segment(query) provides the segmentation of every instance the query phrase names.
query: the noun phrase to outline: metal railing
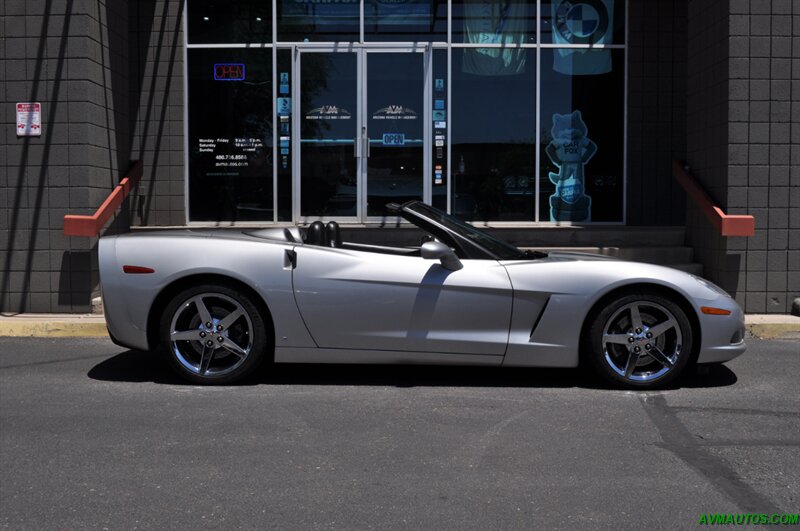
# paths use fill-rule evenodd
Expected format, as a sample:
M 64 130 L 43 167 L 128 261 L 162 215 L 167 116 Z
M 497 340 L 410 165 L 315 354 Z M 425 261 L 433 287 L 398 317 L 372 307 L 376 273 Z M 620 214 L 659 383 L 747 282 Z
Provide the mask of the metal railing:
M 734 215 L 726 214 L 720 207 L 716 206 L 707 193 L 689 172 L 687 165 L 674 159 L 673 164 L 673 175 L 686 191 L 689 197 L 718 231 L 723 236 L 753 236 L 755 231 L 755 218 L 751 215 Z
M 77 236 L 94 237 L 99 235 L 103 228 L 124 200 L 137 185 L 142 176 L 143 170 L 142 160 L 134 162 L 127 174 L 113 190 L 93 215 L 65 215 L 63 233 L 68 236 Z

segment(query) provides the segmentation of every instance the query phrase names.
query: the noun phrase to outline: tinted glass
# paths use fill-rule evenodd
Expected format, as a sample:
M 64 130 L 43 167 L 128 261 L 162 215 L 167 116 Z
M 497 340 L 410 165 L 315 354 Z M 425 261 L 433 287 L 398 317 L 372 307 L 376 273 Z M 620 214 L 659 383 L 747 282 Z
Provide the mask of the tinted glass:
M 623 220 L 624 78 L 624 52 L 620 50 L 583 50 L 550 49 L 542 51 L 541 120 L 540 221 L 605 222 L 618 222 Z
M 432 70 L 433 74 L 432 103 L 431 107 L 434 115 L 433 124 L 433 140 L 431 148 L 431 160 L 433 165 L 432 172 L 432 205 L 442 210 L 447 210 L 448 167 L 447 162 L 447 125 L 446 114 L 449 109 L 447 70 L 447 50 L 437 49 L 432 52 Z
M 367 216 L 388 216 L 385 205 L 391 202 L 401 203 L 414 199 L 421 199 L 423 194 L 424 104 L 424 74 L 422 53 L 367 53 L 367 131 L 370 146 L 367 161 Z
M 410 211 L 418 213 L 432 220 L 453 232 L 467 239 L 476 243 L 490 252 L 499 259 L 514 259 L 524 257 L 525 253 L 509 243 L 499 240 L 488 234 L 466 223 L 435 208 L 421 203 L 416 203 L 407 207 Z M 414 220 L 413 216 L 407 219 Z
M 292 217 L 292 151 L 293 147 L 291 142 L 292 112 L 292 105 L 283 105 L 277 117 L 279 138 L 277 168 L 278 184 L 277 188 L 278 198 L 278 221 L 291 221 Z M 278 98 L 280 103 L 285 98 L 291 98 L 292 90 L 292 71 L 291 50 L 279 49 L 277 53 L 277 66 Z
M 542 0 L 542 14 L 541 27 L 543 44 L 555 44 L 559 45 L 570 44 L 624 44 L 625 32 L 625 0 Z
M 290 42 L 321 42 L 360 41 L 359 23 L 360 19 L 360 3 L 356 0 L 344 0 L 335 2 L 326 0 L 277 0 L 277 24 L 278 28 L 277 37 L 279 41 Z
M 452 197 L 451 212 L 466 220 L 502 220 L 531 221 L 535 219 L 535 109 L 536 81 L 535 50 L 519 49 L 507 65 L 510 73 L 503 75 L 477 67 L 472 55 L 477 49 L 452 49 L 452 157 L 451 161 Z
M 193 221 L 273 220 L 273 139 L 271 50 L 252 50 L 188 49 L 189 158 L 189 217 Z
M 536 2 L 532 0 L 453 0 L 452 43 L 488 44 L 503 44 L 507 46 L 536 42 Z M 484 58 L 479 58 L 484 63 L 502 62 L 514 54 L 502 53 L 498 54 L 489 54 Z
M 365 41 L 438 41 L 445 42 L 447 38 L 447 0 L 365 0 Z
M 272 42 L 272 21 L 271 2 L 260 0 L 188 0 L 187 6 L 188 28 L 188 40 L 189 44 L 208 43 L 257 43 Z
M 301 99 L 300 107 L 301 215 L 309 217 L 348 217 L 357 215 L 358 183 L 356 149 L 355 140 L 358 134 L 357 89 L 357 53 L 302 53 L 300 63 L 301 79 L 300 83 Z

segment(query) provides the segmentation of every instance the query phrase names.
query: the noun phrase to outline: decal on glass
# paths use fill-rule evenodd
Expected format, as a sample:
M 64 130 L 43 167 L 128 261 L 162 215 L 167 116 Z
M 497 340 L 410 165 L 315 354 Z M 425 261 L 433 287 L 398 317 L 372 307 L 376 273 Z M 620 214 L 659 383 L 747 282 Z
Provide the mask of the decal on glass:
M 554 0 L 552 4 L 553 36 L 553 44 L 611 44 L 613 33 L 613 18 L 614 0 Z M 608 73 L 612 70 L 611 51 L 606 49 L 561 49 L 555 50 L 553 70 L 566 75 L 595 75 Z
M 573 221 L 580 222 L 591 221 L 591 197 L 585 195 L 584 167 L 596 153 L 597 145 L 588 138 L 588 129 L 582 118 L 581 112 L 577 110 L 569 114 L 556 114 L 552 116 L 553 125 L 551 131 L 552 139 L 546 148 L 546 152 L 552 163 L 560 170 L 556 173 L 549 171 L 549 179 L 555 186 L 555 193 L 549 197 L 550 211 L 550 221 Z
M 277 100 L 277 116 L 287 116 L 291 114 L 291 98 L 287 97 L 278 97 Z
M 323 105 L 323 106 L 312 109 L 306 113 L 305 118 L 307 120 L 349 120 L 352 116 L 349 110 L 333 105 Z
M 372 114 L 372 119 L 381 120 L 413 120 L 417 119 L 417 112 L 401 105 L 390 105 L 390 106 L 379 109 Z

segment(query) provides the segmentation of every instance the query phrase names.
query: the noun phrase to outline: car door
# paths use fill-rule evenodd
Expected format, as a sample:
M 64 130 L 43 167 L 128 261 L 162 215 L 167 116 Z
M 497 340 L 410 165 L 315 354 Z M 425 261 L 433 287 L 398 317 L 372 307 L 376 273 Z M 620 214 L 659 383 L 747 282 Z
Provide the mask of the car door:
M 512 305 L 511 285 L 506 270 L 495 260 L 463 260 L 463 268 L 457 271 L 446 270 L 438 261 L 417 257 L 304 245 L 296 247 L 293 287 L 300 312 L 316 344 L 322 348 L 381 350 L 462 354 L 503 355 L 507 346 Z

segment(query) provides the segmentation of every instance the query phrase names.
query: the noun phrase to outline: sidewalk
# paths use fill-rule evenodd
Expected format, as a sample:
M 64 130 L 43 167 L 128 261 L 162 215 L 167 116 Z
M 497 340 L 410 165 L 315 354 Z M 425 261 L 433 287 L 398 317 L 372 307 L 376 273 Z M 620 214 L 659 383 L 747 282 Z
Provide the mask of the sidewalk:
M 105 321 L 102 314 L 20 314 L 12 316 L 0 316 L 0 337 L 87 337 L 104 338 L 108 337 Z M 762 339 L 795 339 L 800 340 L 800 317 L 781 314 L 751 314 L 745 316 L 746 328 L 750 335 Z

